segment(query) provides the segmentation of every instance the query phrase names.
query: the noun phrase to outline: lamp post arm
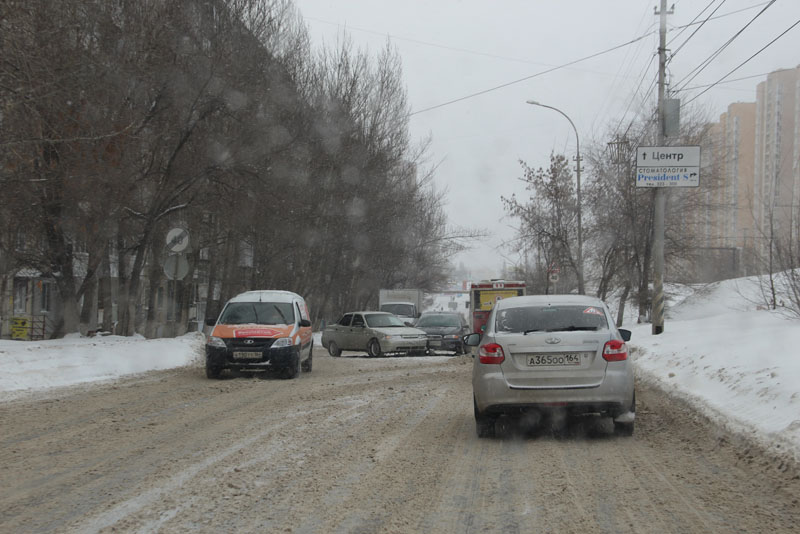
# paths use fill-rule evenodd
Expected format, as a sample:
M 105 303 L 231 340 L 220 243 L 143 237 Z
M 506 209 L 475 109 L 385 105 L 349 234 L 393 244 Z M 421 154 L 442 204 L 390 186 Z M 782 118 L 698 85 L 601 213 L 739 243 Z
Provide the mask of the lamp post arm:
M 579 147 L 579 138 L 577 129 L 575 125 L 569 116 L 558 108 L 552 106 L 529 100 L 527 103 L 538 106 L 546 108 L 553 110 L 557 112 L 567 119 L 574 131 L 576 138 L 576 152 L 579 156 L 580 152 Z
M 578 290 L 579 294 L 585 294 L 583 266 L 583 257 L 582 250 L 583 246 L 582 217 L 581 180 L 581 161 L 579 139 L 577 128 L 569 116 L 558 108 L 537 102 L 533 100 L 527 100 L 528 104 L 534 105 L 550 109 L 557 112 L 567 119 L 574 131 L 576 138 L 576 191 L 577 213 L 577 237 L 578 241 L 577 252 L 577 260 L 578 266 L 577 270 L 578 282 Z

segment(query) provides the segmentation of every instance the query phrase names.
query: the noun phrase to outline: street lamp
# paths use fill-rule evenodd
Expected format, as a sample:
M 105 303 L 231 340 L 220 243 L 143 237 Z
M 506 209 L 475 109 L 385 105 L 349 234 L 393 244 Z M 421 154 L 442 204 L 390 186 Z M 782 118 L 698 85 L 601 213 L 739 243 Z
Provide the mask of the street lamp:
M 582 247 L 583 243 L 582 230 L 582 214 L 581 191 L 581 181 L 580 177 L 581 169 L 581 161 L 579 139 L 578 132 L 572 120 L 564 112 L 557 108 L 537 102 L 533 100 L 529 100 L 525 103 L 550 109 L 559 113 L 567 119 L 575 132 L 576 140 L 576 179 L 577 221 L 577 236 L 578 240 L 577 261 L 578 289 L 578 293 L 582 295 L 585 294 L 583 270 L 583 266 Z

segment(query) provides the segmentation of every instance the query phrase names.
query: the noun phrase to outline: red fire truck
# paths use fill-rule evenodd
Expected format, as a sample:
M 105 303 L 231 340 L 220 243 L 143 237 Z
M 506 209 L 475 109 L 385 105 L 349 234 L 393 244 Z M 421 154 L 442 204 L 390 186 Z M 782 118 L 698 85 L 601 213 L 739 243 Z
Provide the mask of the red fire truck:
M 473 332 L 482 333 L 483 329 L 487 322 L 491 311 L 495 303 L 501 299 L 516 296 L 522 296 L 526 294 L 526 285 L 524 281 L 488 280 L 471 283 L 470 292 L 470 302 L 471 322 L 470 326 Z

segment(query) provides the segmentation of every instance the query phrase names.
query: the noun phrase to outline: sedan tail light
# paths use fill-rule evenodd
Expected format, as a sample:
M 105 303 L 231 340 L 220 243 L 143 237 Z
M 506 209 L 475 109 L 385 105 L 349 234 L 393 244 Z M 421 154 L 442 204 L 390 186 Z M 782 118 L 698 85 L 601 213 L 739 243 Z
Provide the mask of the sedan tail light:
M 603 352 L 603 358 L 607 361 L 611 362 L 618 361 L 623 361 L 627 359 L 627 346 L 623 340 L 613 340 L 606 342 Z
M 493 343 L 480 346 L 478 354 L 480 363 L 487 364 L 500 364 L 505 360 L 503 348 L 499 344 Z

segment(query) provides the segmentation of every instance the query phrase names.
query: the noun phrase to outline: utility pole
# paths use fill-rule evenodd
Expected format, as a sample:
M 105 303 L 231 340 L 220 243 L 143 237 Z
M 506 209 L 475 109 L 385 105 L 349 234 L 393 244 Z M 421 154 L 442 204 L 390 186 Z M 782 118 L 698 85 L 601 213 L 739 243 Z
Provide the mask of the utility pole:
M 655 210 L 654 215 L 654 236 L 653 247 L 654 269 L 654 287 L 651 312 L 652 330 L 653 335 L 661 334 L 664 329 L 664 293 L 663 289 L 664 273 L 664 247 L 666 190 L 662 187 L 656 187 L 654 193 Z M 674 13 L 674 7 L 667 11 L 667 0 L 661 0 L 660 7 L 656 12 L 660 17 L 659 46 L 658 50 L 659 56 L 658 89 L 657 146 L 664 146 L 665 140 L 665 115 L 664 110 L 665 88 L 666 52 L 666 15 Z

